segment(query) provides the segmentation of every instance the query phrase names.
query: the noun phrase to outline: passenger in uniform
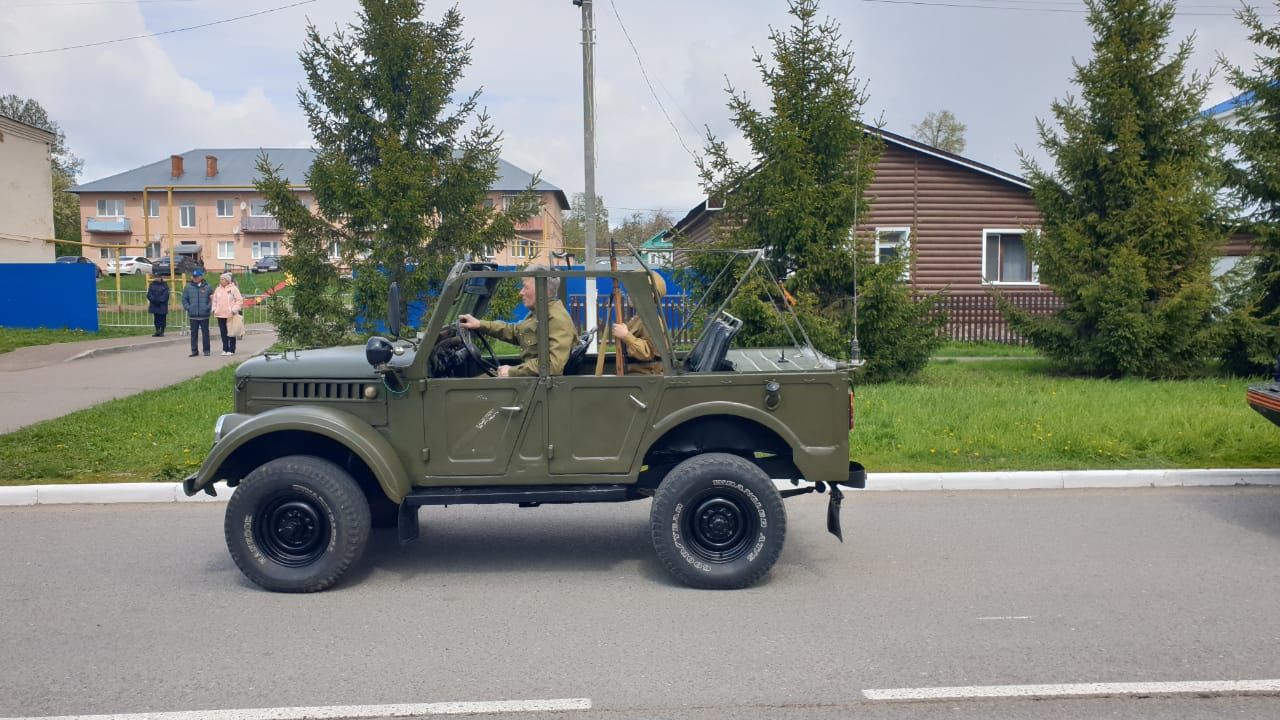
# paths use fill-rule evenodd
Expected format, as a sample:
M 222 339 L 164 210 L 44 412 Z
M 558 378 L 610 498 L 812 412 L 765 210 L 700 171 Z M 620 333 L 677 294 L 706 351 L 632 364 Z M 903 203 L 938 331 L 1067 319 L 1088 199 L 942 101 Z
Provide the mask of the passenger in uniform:
M 506 342 L 518 345 L 521 349 L 521 363 L 515 366 L 501 365 L 497 370 L 498 377 L 535 377 L 539 375 L 539 354 L 537 334 L 536 297 L 536 286 L 534 277 L 525 277 L 519 294 L 522 302 L 530 311 L 528 317 L 517 324 L 494 320 L 480 320 L 468 314 L 459 315 L 458 322 L 464 328 L 477 331 Z M 576 339 L 575 326 L 568 312 L 558 297 L 560 278 L 552 276 L 546 279 L 549 325 L 548 330 L 550 375 L 562 375 L 571 350 Z M 547 270 L 546 266 L 531 266 L 529 270 Z
M 627 360 L 626 369 L 628 373 L 640 375 L 654 375 L 663 373 L 663 365 L 656 344 L 651 340 L 648 331 L 637 313 L 625 323 L 620 322 L 612 324 L 615 339 L 624 346 Z M 662 299 L 666 294 L 665 280 L 655 271 L 650 271 L 653 284 L 655 299 L 659 313 L 659 321 L 662 321 Z

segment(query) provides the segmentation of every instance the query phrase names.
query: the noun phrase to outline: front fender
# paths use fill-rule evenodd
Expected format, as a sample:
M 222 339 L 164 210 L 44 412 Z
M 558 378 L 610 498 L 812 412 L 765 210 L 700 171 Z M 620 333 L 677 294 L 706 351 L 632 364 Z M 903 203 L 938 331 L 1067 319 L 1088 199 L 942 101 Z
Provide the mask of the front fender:
M 633 473 L 638 473 L 643 459 L 654 444 L 668 432 L 681 424 L 702 417 L 725 415 L 751 420 L 774 432 L 793 449 L 793 460 L 806 479 L 838 482 L 847 478 L 847 453 L 838 453 L 839 446 L 813 446 L 802 443 L 792 430 L 775 416 L 748 405 L 732 402 L 719 401 L 700 403 L 680 410 L 662 418 L 652 428 L 643 446 L 637 454 Z
M 368 465 L 388 499 L 396 503 L 401 502 L 410 489 L 409 477 L 389 443 L 368 423 L 347 412 L 324 407 L 291 406 L 274 409 L 255 415 L 228 415 L 222 420 L 223 435 L 218 439 L 198 471 L 184 480 L 183 489 L 188 496 L 193 495 L 217 480 L 223 467 L 245 443 L 272 433 L 284 431 L 299 431 L 312 433 L 332 439 L 349 449 Z

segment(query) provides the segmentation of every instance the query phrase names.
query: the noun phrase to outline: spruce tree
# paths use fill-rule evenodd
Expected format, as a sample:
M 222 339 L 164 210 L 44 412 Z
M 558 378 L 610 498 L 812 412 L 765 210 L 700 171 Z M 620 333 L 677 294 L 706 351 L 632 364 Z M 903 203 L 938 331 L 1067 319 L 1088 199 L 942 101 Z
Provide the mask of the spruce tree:
M 420 19 L 424 9 L 421 0 L 361 0 L 358 22 L 325 38 L 310 24 L 301 58 L 308 83 L 297 93 L 314 138 L 317 154 L 307 179 L 321 215 L 339 236 L 342 259 L 354 269 L 354 304 L 366 327 L 385 316 L 388 284 L 400 283 L 402 319 L 409 301 L 425 298 L 456 260 L 480 254 L 485 248 L 502 248 L 514 235 L 514 226 L 537 212 L 536 178 L 510 207 L 486 206 L 485 197 L 496 176 L 501 136 L 478 105 L 479 90 L 459 98 L 457 88 L 470 59 L 472 45 L 462 37 L 463 17 L 454 6 L 437 22 Z
M 853 53 L 833 20 L 818 20 L 819 0 L 788 0 L 794 23 L 788 30 L 771 30 L 772 55 L 768 60 L 758 52 L 753 59 L 771 96 L 768 113 L 757 109 L 745 95 L 728 86 L 731 120 L 751 145 L 751 160 L 742 163 L 731 157 L 726 143 L 709 133 L 699 168 L 707 194 L 724 200 L 715 231 L 716 245 L 731 248 L 764 248 L 775 277 L 784 278 L 813 342 L 828 355 L 848 356 L 848 341 L 854 330 L 853 296 L 858 295 L 859 333 L 867 362 L 863 378 L 877 381 L 918 371 L 939 339 L 936 332 L 941 320 L 933 315 L 932 300 L 915 304 L 909 286 L 899 281 L 902 264 L 875 265 L 869 250 L 870 238 L 850 239 L 856 218 L 867 217 L 869 206 L 865 191 L 873 176 L 881 144 L 860 121 L 868 96 L 864 85 L 854 77 Z M 731 309 L 744 315 L 743 339 L 747 342 L 778 342 L 787 337 L 769 304 L 777 304 L 778 289 L 757 284 L 747 288 Z M 724 261 L 721 255 L 694 255 L 697 270 L 691 277 L 712 277 Z
M 1222 62 L 1235 89 L 1241 94 L 1243 102 L 1235 111 L 1235 118 L 1225 133 L 1236 154 L 1228 166 L 1227 183 L 1242 211 L 1241 225 L 1255 236 L 1257 252 L 1242 265 L 1243 275 L 1228 301 L 1230 312 L 1225 321 L 1222 359 L 1227 370 L 1240 374 L 1261 374 L 1272 367 L 1280 350 L 1280 24 L 1266 26 L 1255 9 L 1247 7 L 1236 14 L 1249 32 L 1250 41 L 1258 47 L 1251 72 Z
M 1211 124 L 1199 112 L 1207 90 L 1207 78 L 1184 73 L 1193 45 L 1186 39 L 1170 54 L 1166 47 L 1175 5 L 1144 0 L 1087 0 L 1088 22 L 1095 32 L 1092 60 L 1076 67 L 1074 82 L 1081 92 L 1051 105 L 1062 132 L 1038 120 L 1040 143 L 1055 165 L 1046 171 L 1024 154 L 1023 162 L 1044 220 L 1040 232 L 1031 234 L 1030 245 L 1041 281 L 1050 285 L 1066 305 L 1053 318 L 1034 318 L 1002 302 L 1012 326 L 1044 352 L 1074 371 L 1101 376 L 1183 376 L 1200 370 L 1213 351 L 1215 294 L 1211 280 L 1211 263 L 1224 235 L 1216 210 L 1219 152 Z
M 343 343 L 352 325 L 352 313 L 342 295 L 337 269 L 330 260 L 330 244 L 344 240 L 342 231 L 324 218 L 314 214 L 300 202 L 290 184 L 290 178 L 281 176 L 281 168 L 271 165 L 266 154 L 259 156 L 257 190 L 266 198 L 266 209 L 287 230 L 286 239 L 290 252 L 281 258 L 282 269 L 288 273 L 294 289 L 289 304 L 269 300 L 268 312 L 280 340 L 288 345 L 306 347 L 329 346 Z

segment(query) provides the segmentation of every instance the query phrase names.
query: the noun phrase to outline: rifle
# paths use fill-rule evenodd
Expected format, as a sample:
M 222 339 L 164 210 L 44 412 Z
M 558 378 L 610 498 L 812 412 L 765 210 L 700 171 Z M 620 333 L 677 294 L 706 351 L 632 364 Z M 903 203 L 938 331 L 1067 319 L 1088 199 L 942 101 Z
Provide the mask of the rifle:
M 605 357 L 604 340 L 606 333 L 610 333 L 615 318 L 622 323 L 623 311 L 621 292 L 619 281 L 615 275 L 611 296 L 611 301 L 607 315 L 606 321 L 601 327 L 600 341 L 598 351 L 596 369 L 596 376 L 602 375 Z M 616 375 L 621 376 L 625 375 L 626 360 L 623 344 L 619 342 L 615 338 L 613 342 L 615 350 Z M 610 238 L 610 266 L 611 272 L 616 273 L 618 269 L 615 240 Z

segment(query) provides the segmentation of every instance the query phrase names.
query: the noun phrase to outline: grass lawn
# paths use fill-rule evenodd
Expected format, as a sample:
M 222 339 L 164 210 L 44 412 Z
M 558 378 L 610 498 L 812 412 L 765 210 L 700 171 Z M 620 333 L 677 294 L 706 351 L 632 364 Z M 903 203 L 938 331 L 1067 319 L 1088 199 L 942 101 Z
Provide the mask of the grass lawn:
M 1182 381 L 1100 380 L 1053 375 L 1047 360 L 1015 360 L 981 363 L 934 361 L 915 382 L 857 387 L 857 423 L 850 454 L 872 471 L 949 471 L 1146 468 L 1280 467 L 1280 430 L 1247 407 L 1244 397 L 1247 380 L 1219 378 Z
M 5 353 L 23 347 L 107 338 L 149 335 L 153 332 L 153 327 L 111 327 L 101 328 L 97 333 L 64 328 L 54 329 L 41 328 L 37 329 L 28 329 L 0 327 L 0 353 Z
M 1189 381 L 1095 380 L 1052 375 L 1046 361 L 1014 359 L 981 363 L 934 361 L 915 382 L 858 387 L 857 428 L 853 434 L 851 455 L 873 472 L 1141 468 L 1280 467 L 1280 430 L 1248 408 L 1244 401 L 1245 380 L 1215 378 Z M 104 482 L 177 480 L 197 468 L 210 447 L 216 416 L 231 411 L 233 368 L 226 367 L 182 384 L 115 401 L 0 436 L 0 485 L 52 482 Z
M 234 273 L 235 280 L 242 293 L 250 295 L 261 294 L 285 279 L 284 272 L 270 272 L 261 274 L 247 273 Z M 152 278 L 152 275 L 120 275 L 120 290 L 146 290 Z M 116 276 L 108 275 L 97 281 L 97 290 L 116 291 Z M 219 272 L 215 270 L 206 270 L 206 280 L 212 285 L 216 285 Z M 183 286 L 183 275 L 179 273 L 178 286 Z M 292 288 L 286 288 L 281 295 L 286 295 L 292 293 Z M 163 277 L 168 282 L 168 274 Z
M 1021 346 L 991 342 L 958 342 L 950 341 L 945 343 L 933 354 L 933 358 L 954 357 L 1004 357 L 1033 358 L 1039 356 L 1039 352 L 1029 346 Z
M 212 433 L 217 416 L 232 411 L 234 366 L 228 366 L 184 383 L 113 401 L 0 436 L 0 486 L 39 483 L 80 483 L 178 480 L 198 468 L 212 444 Z

